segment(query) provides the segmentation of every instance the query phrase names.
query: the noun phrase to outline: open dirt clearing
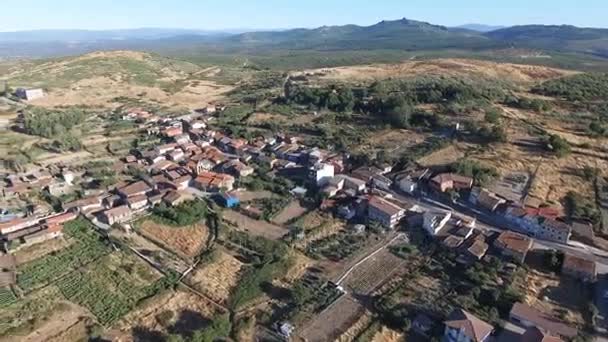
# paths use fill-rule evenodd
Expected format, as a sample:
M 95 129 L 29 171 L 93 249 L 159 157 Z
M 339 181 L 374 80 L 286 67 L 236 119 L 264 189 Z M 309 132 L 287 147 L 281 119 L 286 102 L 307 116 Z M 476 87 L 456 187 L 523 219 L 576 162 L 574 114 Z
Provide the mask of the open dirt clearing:
M 456 162 L 464 157 L 465 153 L 458 146 L 454 145 L 449 146 L 444 148 L 436 151 L 417 160 L 417 163 L 424 167 L 432 167 L 445 166 Z
M 232 210 L 226 210 L 223 214 L 223 219 L 232 225 L 238 230 L 246 232 L 272 240 L 277 240 L 283 237 L 287 232 L 287 230 L 283 228 L 265 221 L 256 220 Z
M 34 245 L 21 249 L 14 253 L 16 260 L 17 266 L 39 258 L 51 253 L 56 252 L 69 246 L 73 241 L 63 238 L 57 238 L 46 241 L 43 243 Z
M 202 328 L 214 315 L 218 313 L 216 308 L 211 304 L 200 297 L 188 292 L 180 291 L 168 291 L 149 300 L 138 309 L 132 312 L 120 321 L 116 326 L 117 336 L 112 340 L 123 342 L 142 341 L 141 337 L 138 332 L 145 331 L 152 335 L 165 334 L 174 326 L 178 325 L 183 328 L 180 332 L 187 332 L 192 329 L 197 328 Z M 171 316 L 170 322 L 165 322 L 158 316 L 162 313 L 168 313 L 163 315 Z
M 57 310 L 53 312 L 52 316 L 42 318 L 44 323 L 26 336 L 17 336 L 0 338 L 1 342 L 24 342 L 53 341 L 57 342 L 64 341 L 72 341 L 87 338 L 85 327 L 85 319 L 91 319 L 91 314 L 85 309 L 77 305 L 67 302 L 61 302 Z
M 330 81 L 370 81 L 389 78 L 402 78 L 418 76 L 446 76 L 446 75 L 468 77 L 474 76 L 491 79 L 496 79 L 521 83 L 526 83 L 545 80 L 573 74 L 577 72 L 540 66 L 524 65 L 463 59 L 433 59 L 435 60 L 411 61 L 399 64 L 383 64 L 330 68 L 305 71 L 308 73 L 323 74 L 320 79 Z
M 261 199 L 270 198 L 274 196 L 272 192 L 268 191 L 239 191 L 234 194 L 239 198 L 240 202 L 247 202 L 252 201 L 257 199 Z
M 584 285 L 573 279 L 566 277 L 561 278 L 555 275 L 545 274 L 534 270 L 529 272 L 526 281 L 527 286 L 526 303 L 541 311 L 562 318 L 569 324 L 580 326 L 584 324 L 584 320 L 580 310 L 586 307 L 586 300 L 585 296 L 586 292 Z
M 299 200 L 294 200 L 278 214 L 272 219 L 272 222 L 279 225 L 282 225 L 293 219 L 297 218 L 306 213 L 307 209 L 301 206 Z
M 526 129 L 518 124 L 517 120 L 510 120 L 505 124 L 509 137 L 509 142 L 494 144 L 484 149 L 471 152 L 468 157 L 479 161 L 484 164 L 495 167 L 502 174 L 521 171 L 536 174 L 529 192 L 530 196 L 544 202 L 558 205 L 570 190 L 592 199 L 594 192 L 592 183 L 583 179 L 580 175 L 585 166 L 606 170 L 608 166 L 608 160 L 599 157 L 587 149 L 577 148 L 566 157 L 558 158 L 545 151 L 543 144 L 537 136 L 530 135 Z
M 210 102 L 220 101 L 232 87 L 219 85 L 209 81 L 195 81 L 198 83 L 190 83 L 177 93 L 168 93 L 157 87 L 137 85 L 120 82 L 107 77 L 100 76 L 76 82 L 70 89 L 54 88 L 43 98 L 31 101 L 33 105 L 44 107 L 73 106 L 84 105 L 98 107 L 105 107 L 114 108 L 121 104 L 114 100 L 119 97 L 139 98 L 139 99 L 162 103 L 164 106 L 183 107 L 190 109 L 200 108 Z
M 380 151 L 384 151 L 389 156 L 396 158 L 407 152 L 409 148 L 417 144 L 423 143 L 427 135 L 409 130 L 401 129 L 386 129 L 375 133 L 359 145 L 355 147 L 354 152 L 364 152 L 373 155 Z
M 138 224 L 140 233 L 146 237 L 166 247 L 175 253 L 183 257 L 190 258 L 197 256 L 205 247 L 209 238 L 209 229 L 204 225 L 200 223 L 192 226 L 182 227 L 174 227 L 162 225 L 157 223 L 152 220 L 146 220 Z
M 192 285 L 195 289 L 208 296 L 215 301 L 221 303 L 226 303 L 234 286 L 236 285 L 239 279 L 239 272 L 244 264 L 231 255 L 220 249 L 216 253 L 217 255 L 213 262 L 200 266 L 190 273 L 186 279 L 188 283 Z

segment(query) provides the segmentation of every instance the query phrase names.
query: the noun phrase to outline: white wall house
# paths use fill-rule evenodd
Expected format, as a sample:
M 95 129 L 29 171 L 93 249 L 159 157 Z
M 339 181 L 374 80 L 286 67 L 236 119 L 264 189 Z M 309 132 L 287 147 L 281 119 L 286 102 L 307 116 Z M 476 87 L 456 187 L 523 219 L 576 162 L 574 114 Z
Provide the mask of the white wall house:
M 429 235 L 433 236 L 437 235 L 442 228 L 446 225 L 452 216 L 452 212 L 434 211 L 428 211 L 423 214 L 423 227 Z

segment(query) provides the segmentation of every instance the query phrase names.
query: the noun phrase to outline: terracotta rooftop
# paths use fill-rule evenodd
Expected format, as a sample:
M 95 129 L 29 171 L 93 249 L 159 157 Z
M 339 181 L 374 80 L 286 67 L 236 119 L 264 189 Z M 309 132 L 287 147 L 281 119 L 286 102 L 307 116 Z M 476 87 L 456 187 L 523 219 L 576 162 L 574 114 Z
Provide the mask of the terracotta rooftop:
M 455 309 L 449 316 L 445 324 L 448 327 L 461 330 L 468 337 L 475 342 L 480 342 L 494 330 L 493 326 L 478 318 L 472 314 L 462 309 Z
M 500 243 L 504 248 L 518 252 L 524 254 L 528 252 L 532 245 L 532 240 L 526 236 L 515 232 L 509 231 L 505 231 L 500 234 L 495 243 Z
M 373 207 L 382 212 L 390 216 L 394 216 L 400 214 L 404 209 L 380 197 L 375 196 L 371 196 L 369 200 L 369 206 Z
M 566 269 L 572 270 L 578 272 L 584 272 L 585 274 L 589 274 L 596 275 L 596 263 L 593 261 L 585 259 L 569 254 L 565 254 L 563 263 L 562 267 Z
M 105 211 L 104 213 L 107 217 L 114 216 L 122 216 L 128 214 L 130 214 L 131 211 L 129 207 L 125 205 L 126 206 L 121 206 L 110 209 Z
M 532 323 L 535 326 L 545 331 L 547 331 L 553 334 L 557 334 L 563 337 L 574 338 L 578 333 L 577 329 L 571 327 L 556 318 L 535 309 L 526 304 L 520 303 L 515 303 L 512 308 L 510 314 L 517 317 Z
M 151 190 L 152 190 L 148 184 L 143 181 L 139 181 L 134 183 L 133 183 L 122 188 L 118 190 L 128 197 L 129 197 L 150 191 Z

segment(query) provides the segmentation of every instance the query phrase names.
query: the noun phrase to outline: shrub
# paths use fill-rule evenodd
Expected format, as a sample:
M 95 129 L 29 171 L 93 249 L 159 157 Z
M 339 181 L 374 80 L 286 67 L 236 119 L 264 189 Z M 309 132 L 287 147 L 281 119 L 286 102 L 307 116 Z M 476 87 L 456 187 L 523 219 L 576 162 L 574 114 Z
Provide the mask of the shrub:
M 555 154 L 559 158 L 565 157 L 571 153 L 571 147 L 567 140 L 556 134 L 549 135 L 549 138 L 547 144 L 547 148 Z

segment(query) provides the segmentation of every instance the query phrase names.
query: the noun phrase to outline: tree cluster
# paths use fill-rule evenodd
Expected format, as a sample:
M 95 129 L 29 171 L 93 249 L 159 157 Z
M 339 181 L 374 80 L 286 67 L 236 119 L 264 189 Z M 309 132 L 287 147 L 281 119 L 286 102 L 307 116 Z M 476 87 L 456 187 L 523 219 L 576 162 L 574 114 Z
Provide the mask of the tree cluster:
M 571 101 L 584 101 L 605 100 L 608 96 L 608 74 L 604 73 L 596 73 L 592 74 L 586 73 L 547 81 L 534 88 L 533 92 L 544 95 L 565 98 Z
M 464 159 L 450 166 L 451 171 L 461 175 L 473 178 L 476 184 L 481 185 L 486 185 L 491 181 L 498 177 L 498 172 L 495 168 L 483 165 L 477 161 L 472 160 L 468 159 Z
M 184 202 L 174 207 L 167 206 L 166 204 L 162 203 L 154 207 L 152 211 L 153 217 L 171 225 L 180 227 L 194 224 L 205 218 L 207 214 L 207 206 L 203 201 L 197 200 L 193 200 Z

